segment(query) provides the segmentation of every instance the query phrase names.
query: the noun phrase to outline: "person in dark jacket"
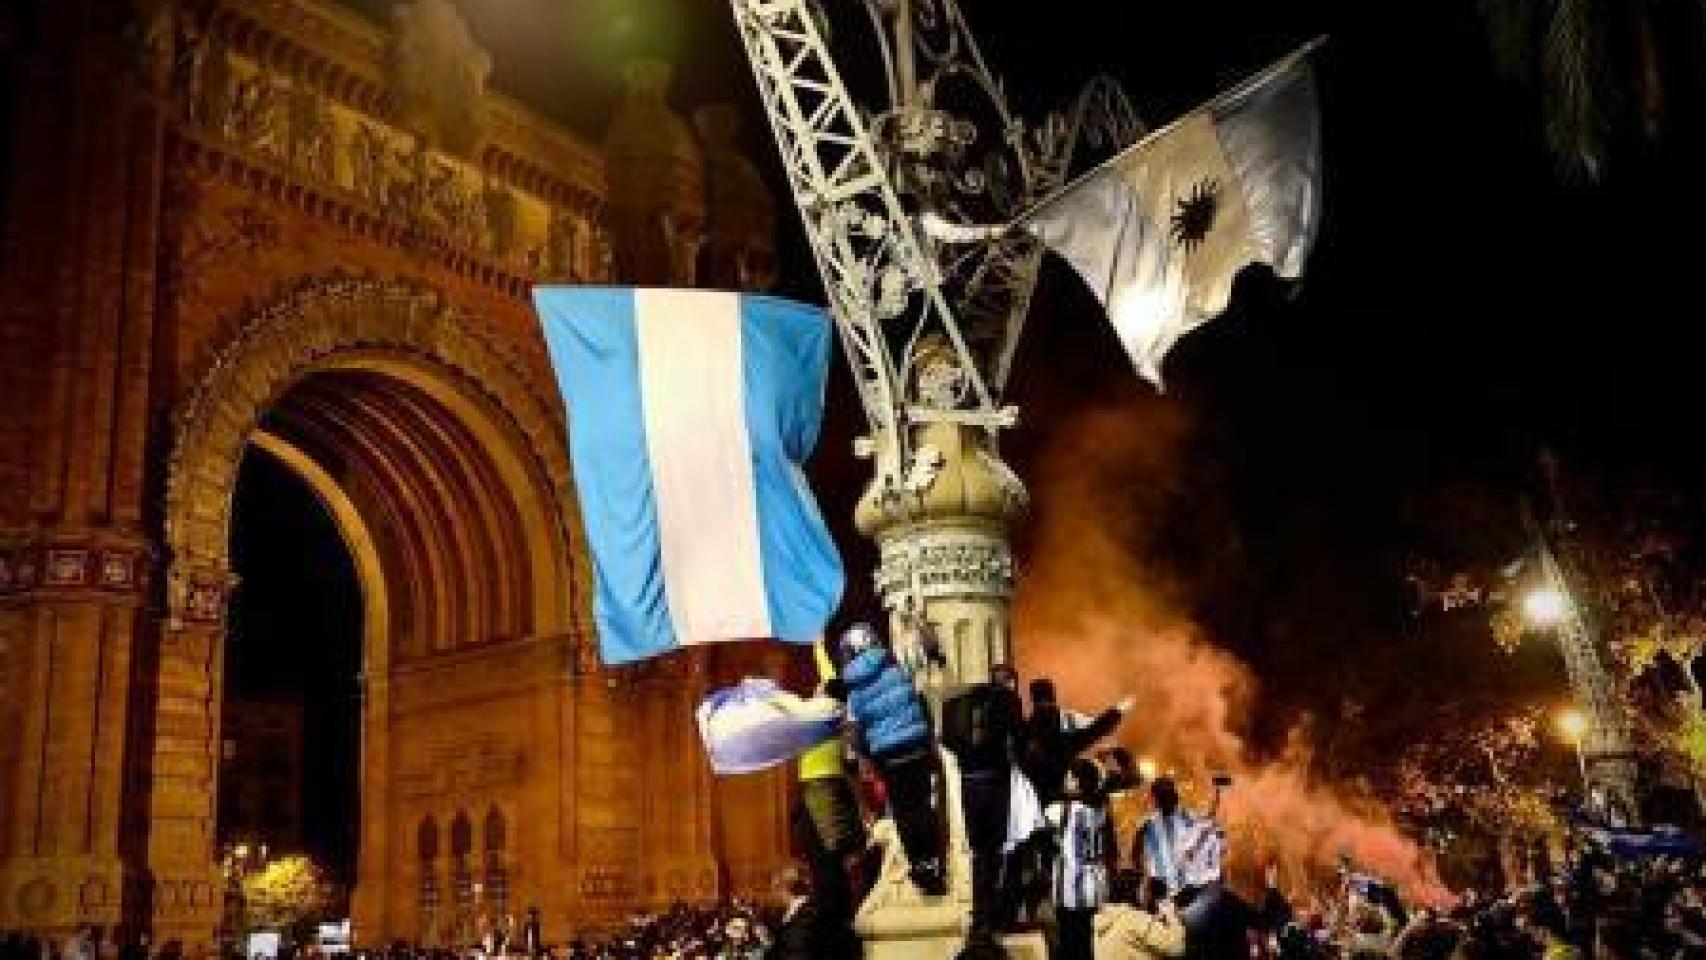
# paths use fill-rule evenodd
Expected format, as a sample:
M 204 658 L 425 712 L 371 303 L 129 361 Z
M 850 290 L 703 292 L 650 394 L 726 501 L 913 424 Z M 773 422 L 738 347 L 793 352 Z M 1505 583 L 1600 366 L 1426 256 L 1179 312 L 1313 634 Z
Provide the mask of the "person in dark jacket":
M 1009 665 L 999 665 L 992 670 L 991 682 L 976 686 L 948 700 L 943 706 L 943 744 L 954 753 L 958 762 L 967 838 L 972 858 L 973 901 L 971 931 L 974 936 L 991 933 L 1005 922 L 1009 913 L 1003 880 L 1004 845 L 1007 838 L 1012 767 L 1018 753 L 1023 725 L 1022 707 L 1017 690 L 1017 675 Z
M 840 692 L 844 693 L 860 747 L 878 771 L 914 884 L 927 895 L 938 896 L 946 892 L 943 830 L 934 797 L 933 781 L 936 769 L 933 738 L 927 709 L 905 673 L 869 624 L 857 623 L 841 637 Z
M 850 926 L 834 923 L 827 918 L 815 896 L 810 872 L 797 865 L 791 864 L 782 869 L 776 878 L 776 888 L 783 901 L 784 910 L 765 955 L 766 960 L 850 960 L 858 954 L 858 945 Z
M 1067 768 L 1074 759 L 1117 728 L 1133 704 L 1129 696 L 1087 723 L 1080 723 L 1059 707 L 1054 682 L 1046 678 L 1036 678 L 1030 684 L 1031 711 L 1025 722 L 1022 738 L 1021 767 L 1031 781 L 1041 804 L 1046 807 L 1059 801 Z M 1052 849 L 1045 845 L 1028 845 L 1021 855 L 1024 865 L 1023 900 L 1028 914 L 1035 915 L 1047 893 L 1047 882 L 1053 871 Z
M 543 948 L 540 909 L 534 905 L 530 905 L 527 910 L 522 930 L 522 944 L 526 953 L 529 957 L 536 958 L 542 954 Z
M 1024 743 L 1024 766 L 1044 806 L 1058 800 L 1066 771 L 1071 761 L 1116 729 L 1133 704 L 1132 698 L 1128 697 L 1104 711 L 1087 724 L 1077 726 L 1059 706 L 1053 681 L 1039 677 L 1030 683 L 1031 712 L 1025 724 Z

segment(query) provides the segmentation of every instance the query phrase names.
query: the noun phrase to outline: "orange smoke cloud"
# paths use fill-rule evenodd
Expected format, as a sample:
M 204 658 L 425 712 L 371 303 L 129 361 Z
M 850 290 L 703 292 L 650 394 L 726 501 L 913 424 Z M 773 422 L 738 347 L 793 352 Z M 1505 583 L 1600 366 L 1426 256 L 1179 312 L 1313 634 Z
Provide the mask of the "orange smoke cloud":
M 1232 841 L 1233 876 L 1251 878 L 1262 863 L 1279 862 L 1286 887 L 1322 889 L 1342 852 L 1424 902 L 1447 899 L 1430 857 L 1394 828 L 1382 809 L 1311 777 L 1307 736 L 1296 730 L 1278 755 L 1258 756 L 1245 737 L 1259 685 L 1246 664 L 1217 646 L 1183 612 L 1185 587 L 1143 556 L 1144 544 L 1168 505 L 1191 482 L 1176 460 L 1190 425 L 1173 407 L 1136 403 L 1077 415 L 1051 439 L 1032 475 L 1037 504 L 1029 556 L 1014 605 L 1016 655 L 1025 674 L 1055 678 L 1064 704 L 1089 711 L 1131 694 L 1138 704 L 1117 736 L 1134 753 L 1178 774 L 1185 796 L 1205 797 L 1211 772 L 1228 771 L 1236 780 L 1221 811 Z

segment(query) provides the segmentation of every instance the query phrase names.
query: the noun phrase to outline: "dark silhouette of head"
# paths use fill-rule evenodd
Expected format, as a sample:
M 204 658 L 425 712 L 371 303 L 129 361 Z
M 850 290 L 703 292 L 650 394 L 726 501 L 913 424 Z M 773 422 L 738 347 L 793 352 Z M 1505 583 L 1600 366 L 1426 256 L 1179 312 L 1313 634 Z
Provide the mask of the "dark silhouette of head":
M 778 871 L 774 879 L 774 889 L 785 899 L 808 896 L 812 893 L 812 879 L 809 871 L 797 863 L 787 863 Z
M 1170 776 L 1162 776 L 1156 778 L 1151 785 L 1151 795 L 1157 809 L 1168 816 L 1172 814 L 1179 808 L 1179 796 L 1176 784 Z
M 1038 678 L 1031 681 L 1029 687 L 1032 709 L 1057 706 L 1055 683 L 1047 678 Z
M 1097 803 L 1101 786 L 1101 773 L 1096 763 L 1088 758 L 1076 758 L 1069 764 L 1063 786 L 1063 791 L 1067 796 L 1076 798 L 1087 803 Z

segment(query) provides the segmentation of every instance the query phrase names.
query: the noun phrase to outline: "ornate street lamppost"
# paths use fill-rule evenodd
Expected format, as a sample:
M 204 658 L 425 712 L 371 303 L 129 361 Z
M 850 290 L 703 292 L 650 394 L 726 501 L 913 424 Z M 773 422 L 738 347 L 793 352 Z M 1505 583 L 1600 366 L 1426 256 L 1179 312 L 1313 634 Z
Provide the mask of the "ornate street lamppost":
M 873 112 L 857 106 L 827 47 L 827 20 L 814 0 L 730 0 L 859 392 L 868 427 L 855 448 L 873 462 L 873 480 L 857 505 L 856 524 L 881 548 L 876 583 L 890 618 L 897 651 L 934 705 L 960 688 L 987 680 L 991 667 L 1010 659 L 1007 607 L 1014 576 L 1007 529 L 1027 503 L 1024 485 L 999 457 L 998 432 L 1016 421 L 1018 410 L 1002 402 L 1043 249 L 1022 230 L 966 243 L 944 243 L 928 229 L 931 224 L 1004 222 L 1063 184 L 1080 141 L 1111 148 L 1134 140 L 1144 130 L 1121 91 L 1105 78 L 1091 83 L 1070 110 L 1029 125 L 1012 113 L 955 0 L 864 0 L 887 100 Z
M 1080 141 L 1111 148 L 1133 142 L 1144 130 L 1123 94 L 1110 80 L 1093 81 L 1068 111 L 1028 125 L 1010 110 L 1002 86 L 988 68 L 956 0 L 862 0 L 874 39 L 887 101 L 870 112 L 856 104 L 827 46 L 828 22 L 815 0 L 730 0 L 867 420 L 855 451 L 873 462 L 873 477 L 856 508 L 856 524 L 880 549 L 876 586 L 888 613 L 895 651 L 935 709 L 958 690 L 989 680 L 991 668 L 1011 659 L 1008 610 L 1014 576 L 1008 529 L 1026 506 L 1026 488 L 1000 457 L 998 435 L 1019 413 L 1002 400 L 1044 249 L 1025 231 L 952 238 L 931 225 L 1005 223 L 1064 183 Z M 921 898 L 894 857 L 857 918 L 868 958 L 952 955 L 969 913 L 968 860 L 955 776 L 945 777 L 950 836 L 948 897 Z

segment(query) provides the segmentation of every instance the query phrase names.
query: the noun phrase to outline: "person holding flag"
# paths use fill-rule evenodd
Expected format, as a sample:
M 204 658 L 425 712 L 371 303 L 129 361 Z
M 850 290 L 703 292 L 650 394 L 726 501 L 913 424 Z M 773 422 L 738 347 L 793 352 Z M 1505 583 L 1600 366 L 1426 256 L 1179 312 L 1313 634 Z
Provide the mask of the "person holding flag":
M 840 728 L 802 752 L 796 761 L 800 800 L 795 812 L 795 828 L 807 856 L 814 896 L 825 927 L 849 937 L 857 894 L 864 888 L 862 862 L 868 838 L 847 769 L 845 743 Z M 836 671 L 825 642 L 820 640 L 813 649 L 819 680 L 816 696 L 827 697 L 832 684 L 836 682 Z

